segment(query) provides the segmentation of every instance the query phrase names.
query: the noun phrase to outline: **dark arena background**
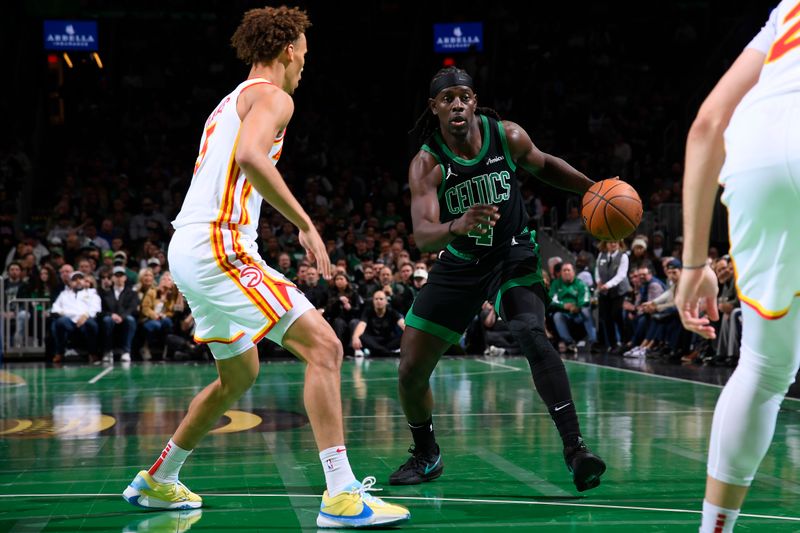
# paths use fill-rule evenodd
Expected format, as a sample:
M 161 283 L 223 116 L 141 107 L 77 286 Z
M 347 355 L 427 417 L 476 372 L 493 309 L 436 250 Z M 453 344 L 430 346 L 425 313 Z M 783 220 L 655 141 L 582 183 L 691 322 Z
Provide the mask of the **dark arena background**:
M 736 326 L 723 344 L 705 342 L 683 330 L 673 308 L 643 318 L 635 289 L 652 284 L 667 288 L 683 243 L 681 193 L 686 135 L 701 102 L 769 15 L 774 2 L 431 2 L 381 0 L 372 2 L 299 2 L 311 17 L 306 62 L 278 169 L 320 231 L 331 259 L 347 280 L 346 293 L 320 278 L 298 243 L 297 230 L 264 202 L 256 241 L 260 256 L 299 287 L 333 327 L 343 344 L 342 399 L 348 453 L 357 476 L 375 475 L 382 499 L 409 507 L 407 530 L 654 532 L 698 530 L 709 432 L 716 398 L 739 361 Z M 116 337 L 105 347 L 102 309 L 94 332 L 70 335 L 62 354 L 54 343 L 56 298 L 77 272 L 99 292 L 109 289 L 115 268 L 122 268 L 134 292 L 161 298 L 173 221 L 190 183 L 205 120 L 220 100 L 248 76 L 248 67 L 238 61 L 229 41 L 245 11 L 265 4 L 247 1 L 11 1 L 3 5 L 0 152 L 0 322 L 0 532 L 105 531 L 314 531 L 324 480 L 302 397 L 304 365 L 265 338 L 258 346 L 261 369 L 258 381 L 203 440 L 182 470 L 181 480 L 205 498 L 202 510 L 149 512 L 131 507 L 120 496 L 134 474 L 151 463 L 179 423 L 193 396 L 218 376 L 208 347 L 194 342 L 191 310 L 179 295 L 171 316 L 154 319 L 139 305 L 133 313 L 130 349 Z M 352 331 L 373 305 L 374 291 L 387 289 L 392 308 L 404 316 L 437 257 L 414 246 L 407 165 L 420 146 L 407 134 L 427 104 L 430 77 L 451 64 L 472 74 L 480 103 L 524 127 L 540 150 L 563 158 L 594 181 L 618 176 L 636 188 L 644 204 L 642 223 L 626 240 L 631 284 L 619 346 L 599 329 L 596 343 L 579 324 L 562 336 L 548 311 L 547 335 L 565 362 L 584 436 L 609 467 L 599 488 L 577 493 L 563 461 L 558 434 L 533 385 L 528 363 L 488 302 L 442 360 L 431 378 L 437 434 L 447 467 L 439 480 L 421 485 L 389 486 L 387 477 L 405 460 L 411 439 L 397 393 L 399 351 L 388 337 L 386 353 L 353 348 Z M 554 188 L 519 170 L 523 198 L 540 247 L 546 284 L 550 288 L 568 262 L 589 289 L 594 326 L 602 323 L 593 289 L 599 243 L 582 227 L 579 196 Z M 780 411 L 776 434 L 737 523 L 737 531 L 799 531 L 800 393 L 794 385 Z M 733 323 L 740 305 L 733 287 L 725 208 L 717 202 L 709 250 Z

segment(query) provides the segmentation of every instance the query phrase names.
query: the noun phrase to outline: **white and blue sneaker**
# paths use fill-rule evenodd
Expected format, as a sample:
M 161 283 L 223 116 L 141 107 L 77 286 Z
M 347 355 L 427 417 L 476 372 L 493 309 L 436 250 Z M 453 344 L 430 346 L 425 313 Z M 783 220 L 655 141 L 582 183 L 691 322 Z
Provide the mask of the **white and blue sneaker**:
M 372 488 L 376 481 L 375 477 L 369 475 L 361 482 L 356 481 L 336 496 L 330 497 L 326 489 L 322 497 L 322 501 L 316 523 L 319 528 L 357 528 L 384 525 L 393 525 L 408 520 L 411 514 L 405 507 L 387 503 L 380 499 L 371 495 L 367 492 L 381 490 Z

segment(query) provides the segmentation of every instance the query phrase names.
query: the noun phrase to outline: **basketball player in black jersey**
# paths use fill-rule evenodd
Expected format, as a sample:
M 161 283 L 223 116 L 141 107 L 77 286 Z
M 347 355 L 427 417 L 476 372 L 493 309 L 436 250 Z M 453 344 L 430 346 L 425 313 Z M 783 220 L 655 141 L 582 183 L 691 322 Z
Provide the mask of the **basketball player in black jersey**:
M 581 437 L 578 420 L 564 364 L 546 337 L 544 328 L 545 310 L 550 301 L 544 289 L 535 232 L 525 227 L 528 219 L 515 173 L 520 166 L 545 183 L 581 195 L 594 183 L 561 159 L 539 151 L 519 124 L 500 120 L 494 110 L 478 107 L 472 79 L 465 71 L 452 67 L 440 70 L 431 82 L 429 106 L 412 133 L 419 133 L 422 147 L 409 166 L 414 237 L 421 250 L 443 250 L 406 317 L 406 328 L 402 338 L 399 372 L 399 396 L 413 436 L 412 457 L 390 476 L 390 484 L 415 484 L 438 478 L 443 470 L 442 457 L 434 436 L 432 417 L 433 403 L 429 378 L 445 349 L 456 342 L 486 299 L 492 299 L 529 362 L 535 387 L 548 408 L 563 441 L 565 460 L 578 492 L 597 487 L 606 465 L 588 450 Z

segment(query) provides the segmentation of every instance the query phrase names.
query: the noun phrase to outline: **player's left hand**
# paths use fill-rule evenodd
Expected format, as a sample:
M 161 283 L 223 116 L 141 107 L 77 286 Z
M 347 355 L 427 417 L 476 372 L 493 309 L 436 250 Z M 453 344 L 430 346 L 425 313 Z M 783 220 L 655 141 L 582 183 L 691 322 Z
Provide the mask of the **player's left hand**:
M 675 303 L 684 328 L 695 333 L 707 339 L 712 339 L 716 338 L 716 332 L 710 322 L 719 320 L 719 313 L 717 305 L 718 281 L 716 276 L 712 270 L 707 266 L 700 269 L 684 269 L 679 282 L 676 288 Z M 701 303 L 703 303 L 707 313 L 706 317 L 699 317 Z

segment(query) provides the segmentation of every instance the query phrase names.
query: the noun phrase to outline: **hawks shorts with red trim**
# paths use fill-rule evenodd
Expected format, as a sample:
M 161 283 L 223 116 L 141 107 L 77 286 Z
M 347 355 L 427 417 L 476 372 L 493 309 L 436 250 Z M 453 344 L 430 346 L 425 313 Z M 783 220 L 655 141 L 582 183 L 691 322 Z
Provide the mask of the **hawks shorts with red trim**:
M 226 359 L 239 355 L 252 347 L 265 337 L 280 345 L 284 335 L 293 322 L 313 306 L 294 284 L 264 262 L 259 255 L 255 241 L 248 235 L 242 233 L 236 224 L 192 224 L 178 228 L 171 239 L 168 255 L 170 269 L 177 286 L 189 305 L 195 320 L 195 342 L 208 343 L 215 359 Z

